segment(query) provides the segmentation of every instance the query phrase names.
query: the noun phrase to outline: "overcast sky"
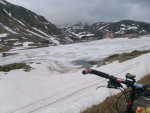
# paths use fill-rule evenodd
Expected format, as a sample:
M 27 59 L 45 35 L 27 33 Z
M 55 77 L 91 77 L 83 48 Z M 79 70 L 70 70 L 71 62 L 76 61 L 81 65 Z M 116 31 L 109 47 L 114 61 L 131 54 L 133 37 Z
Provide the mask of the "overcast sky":
M 6 0 L 13 3 L 18 4 L 27 8 L 39 14 L 44 16 L 50 21 L 56 24 L 63 24 L 81 22 L 90 22 L 90 23 L 98 21 L 115 21 L 125 19 L 131 19 L 145 21 L 150 22 L 150 0 Z

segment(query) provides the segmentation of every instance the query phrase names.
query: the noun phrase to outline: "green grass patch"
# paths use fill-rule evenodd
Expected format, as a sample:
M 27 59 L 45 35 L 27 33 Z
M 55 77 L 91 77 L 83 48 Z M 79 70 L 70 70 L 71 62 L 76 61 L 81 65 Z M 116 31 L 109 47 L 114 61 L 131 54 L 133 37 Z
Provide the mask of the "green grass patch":
M 106 98 L 102 103 L 95 105 L 94 105 L 91 107 L 82 112 L 83 113 L 118 113 L 117 108 L 116 110 L 116 106 L 118 106 L 118 111 L 119 109 L 120 113 L 124 113 L 122 112 L 126 109 L 125 106 L 126 106 L 125 97 L 121 95 L 124 93 L 119 93 L 116 95 L 114 95 Z M 140 98 L 138 99 L 134 102 L 134 108 L 135 110 L 136 106 L 141 106 L 145 108 L 145 111 L 147 108 L 147 112 L 144 111 L 143 113 L 150 113 L 150 107 L 147 107 L 148 106 L 150 106 L 150 101 L 147 102 Z M 138 82 L 140 83 L 149 84 L 150 86 L 150 74 L 145 76 L 140 80 Z M 126 91 L 130 89 L 126 89 L 125 91 Z M 118 102 L 118 98 L 120 98 L 119 100 Z M 119 104 L 116 104 L 117 103 Z M 145 107 L 146 105 L 146 108 Z
M 99 61 L 89 61 L 90 64 L 95 65 L 101 66 L 104 65 L 111 63 L 115 61 L 123 62 L 137 57 L 144 54 L 150 53 L 150 50 L 146 50 L 140 51 L 137 50 L 133 51 L 129 53 L 115 54 L 105 58 Z
M 21 69 L 25 69 L 23 70 L 28 72 L 32 69 L 30 65 L 28 65 L 25 63 L 14 63 L 12 64 L 4 65 L 0 65 L 0 71 L 7 72 L 11 71 L 12 70 Z

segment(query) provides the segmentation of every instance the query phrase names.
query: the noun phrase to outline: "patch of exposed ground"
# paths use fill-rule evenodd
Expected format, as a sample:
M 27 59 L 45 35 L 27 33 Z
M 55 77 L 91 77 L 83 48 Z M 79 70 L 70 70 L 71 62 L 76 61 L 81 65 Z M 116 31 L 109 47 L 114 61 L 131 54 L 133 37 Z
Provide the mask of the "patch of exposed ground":
M 115 54 L 105 58 L 99 61 L 89 61 L 89 64 L 93 65 L 97 65 L 100 66 L 105 65 L 111 63 L 115 61 L 123 62 L 137 57 L 144 54 L 150 53 L 150 50 L 146 50 L 140 51 L 136 50 L 134 51 L 133 51 L 129 53 Z
M 28 65 L 25 63 L 15 63 L 11 64 L 5 65 L 0 65 L 0 71 L 4 72 L 8 72 L 12 70 L 20 69 L 24 69 L 23 70 L 28 72 L 29 71 L 32 69 L 30 65 Z

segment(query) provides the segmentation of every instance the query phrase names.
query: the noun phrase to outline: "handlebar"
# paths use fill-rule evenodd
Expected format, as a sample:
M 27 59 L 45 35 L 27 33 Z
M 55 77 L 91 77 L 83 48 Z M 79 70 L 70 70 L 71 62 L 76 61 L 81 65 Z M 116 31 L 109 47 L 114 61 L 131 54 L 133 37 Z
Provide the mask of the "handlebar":
M 103 72 L 98 71 L 93 69 L 88 68 L 82 71 L 84 72 L 81 73 L 86 74 L 94 74 L 101 77 L 108 79 L 111 79 L 113 77 Z
M 122 87 L 121 83 L 122 84 L 124 84 L 128 87 L 146 89 L 150 89 L 150 86 L 148 85 L 147 85 L 136 83 L 135 76 L 131 75 L 132 74 L 127 74 L 126 77 L 126 79 L 118 78 L 114 76 L 107 74 L 103 72 L 99 71 L 89 68 L 86 69 L 81 72 L 84 74 L 93 74 L 109 80 L 108 85 L 109 87 L 109 85 L 113 86 L 108 88 L 112 88 L 116 87 L 114 88 Z
M 147 96 L 149 99 L 150 93 L 150 85 L 146 85 L 142 84 L 136 82 L 135 76 L 132 75 L 128 73 L 127 75 L 126 73 L 126 79 L 119 78 L 105 73 L 103 72 L 88 68 L 82 71 L 83 74 L 93 74 L 98 76 L 109 80 L 108 83 L 107 87 L 109 88 L 113 88 L 117 89 L 119 88 L 123 88 L 122 84 L 127 85 L 125 86 L 130 87 L 131 90 L 129 90 L 129 100 L 126 100 L 128 104 L 127 105 L 127 109 L 128 107 L 127 111 L 130 113 L 135 113 L 132 110 L 133 103 L 136 98 L 143 96 L 147 99 Z M 124 94 L 125 96 L 126 98 L 126 94 Z

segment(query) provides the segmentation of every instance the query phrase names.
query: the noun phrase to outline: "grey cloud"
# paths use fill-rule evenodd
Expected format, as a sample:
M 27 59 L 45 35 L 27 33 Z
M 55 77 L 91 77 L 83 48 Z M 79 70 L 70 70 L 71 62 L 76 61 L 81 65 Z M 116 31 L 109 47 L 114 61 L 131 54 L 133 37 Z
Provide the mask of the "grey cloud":
M 44 16 L 48 19 L 54 23 L 58 24 L 69 23 L 74 23 L 82 21 L 86 22 L 105 21 L 114 21 L 124 19 L 131 19 L 145 21 L 150 21 L 150 10 L 149 6 L 150 4 L 150 0 L 37 0 L 8 0 L 8 1 L 22 5 L 27 8 L 32 10 Z

